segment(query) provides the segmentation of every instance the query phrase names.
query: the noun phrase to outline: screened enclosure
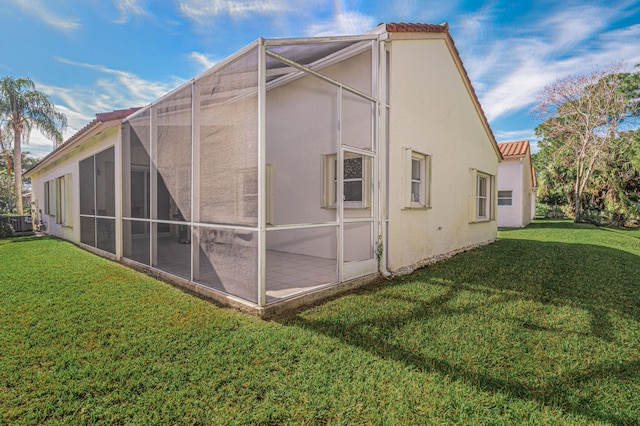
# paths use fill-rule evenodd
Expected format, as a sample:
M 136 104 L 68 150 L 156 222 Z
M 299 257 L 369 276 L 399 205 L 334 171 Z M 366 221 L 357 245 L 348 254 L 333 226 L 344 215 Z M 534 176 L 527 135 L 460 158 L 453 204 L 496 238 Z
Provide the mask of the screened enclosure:
M 129 117 L 123 124 L 123 221 L 122 225 L 123 257 L 220 292 L 263 306 L 327 286 L 376 272 L 375 243 L 379 235 L 377 214 L 378 78 L 379 46 L 375 35 L 313 39 L 261 39 L 176 90 Z
M 112 147 L 79 162 L 80 215 L 80 241 L 85 244 L 115 254 L 116 236 L 115 179 L 115 161 L 114 148 Z

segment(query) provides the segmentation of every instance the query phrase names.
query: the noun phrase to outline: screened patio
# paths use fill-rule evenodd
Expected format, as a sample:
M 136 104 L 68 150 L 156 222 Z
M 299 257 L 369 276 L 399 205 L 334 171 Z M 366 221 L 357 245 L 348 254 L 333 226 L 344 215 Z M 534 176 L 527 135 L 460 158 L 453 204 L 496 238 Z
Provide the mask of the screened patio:
M 379 44 L 376 35 L 344 37 L 259 40 L 125 120 L 122 137 L 122 251 L 125 258 L 262 307 L 337 283 L 378 272 L 375 246 L 378 239 L 378 124 L 379 99 Z

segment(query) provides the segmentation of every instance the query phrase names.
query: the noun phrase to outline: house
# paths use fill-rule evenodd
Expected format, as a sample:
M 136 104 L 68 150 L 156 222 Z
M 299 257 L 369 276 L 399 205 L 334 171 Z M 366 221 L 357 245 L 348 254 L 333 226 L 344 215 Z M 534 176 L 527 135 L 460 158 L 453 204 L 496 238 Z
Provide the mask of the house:
M 446 25 L 388 23 L 361 35 L 291 39 L 259 39 L 145 108 L 97 115 L 97 119 L 26 173 L 33 179 L 34 201 L 49 232 L 221 302 L 265 316 L 388 275 L 406 273 L 434 259 L 494 241 L 497 233 L 496 177 L 501 154 Z
M 32 198 L 31 202 L 34 224 L 48 233 L 67 240 L 100 249 L 99 254 L 115 254 L 116 238 L 116 211 L 119 210 L 120 200 L 116 198 L 116 173 L 116 160 L 120 155 L 121 146 L 120 127 L 123 119 L 139 108 L 133 108 L 105 113 L 96 114 L 96 118 L 50 153 L 24 174 L 32 179 Z M 88 170 L 89 167 L 95 169 L 95 173 Z
M 536 189 L 537 185 L 535 171 L 532 165 L 529 140 L 500 143 L 498 146 L 504 159 L 499 165 L 498 180 L 498 227 L 526 227 L 535 217 Z

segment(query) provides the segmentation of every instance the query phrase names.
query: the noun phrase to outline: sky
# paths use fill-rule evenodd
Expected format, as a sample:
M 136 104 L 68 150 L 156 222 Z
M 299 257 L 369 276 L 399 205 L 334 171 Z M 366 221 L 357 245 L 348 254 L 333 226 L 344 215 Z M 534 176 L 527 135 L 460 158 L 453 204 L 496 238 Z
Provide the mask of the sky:
M 270 38 L 360 34 L 384 22 L 448 23 L 450 32 L 497 141 L 531 140 L 533 153 L 537 150 L 534 128 L 541 122 L 530 113 L 536 97 L 545 86 L 561 78 L 620 63 L 629 71 L 640 62 L 640 0 L 562 1 L 352 0 L 0 0 L 0 76 L 29 77 L 35 82 L 37 89 L 47 94 L 69 120 L 63 138 L 68 138 L 92 120 L 96 113 L 148 104 L 260 37 Z M 41 158 L 53 149 L 53 143 L 34 131 L 23 150 Z

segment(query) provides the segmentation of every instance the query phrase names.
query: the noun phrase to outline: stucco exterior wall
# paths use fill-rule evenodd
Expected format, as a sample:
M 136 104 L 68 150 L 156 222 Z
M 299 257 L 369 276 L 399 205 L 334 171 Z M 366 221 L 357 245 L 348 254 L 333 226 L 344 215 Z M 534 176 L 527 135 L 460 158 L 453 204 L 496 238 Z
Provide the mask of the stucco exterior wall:
M 474 170 L 496 177 L 498 170 L 498 156 L 468 89 L 445 40 L 441 38 L 393 40 L 390 47 L 390 103 L 388 164 L 389 170 L 389 231 L 387 252 L 390 271 L 422 260 L 464 247 L 491 241 L 496 238 L 497 224 L 495 220 L 475 222 L 475 189 Z M 403 189 L 409 183 L 403 182 L 403 147 L 431 156 L 430 209 L 404 209 Z M 491 210 L 495 212 L 495 183 L 490 191 L 492 195 Z
M 506 206 L 502 205 L 498 206 L 498 227 L 523 227 L 523 194 L 524 182 L 522 170 L 521 158 L 507 158 L 500 163 L 498 177 L 498 191 L 512 191 L 512 206 Z
M 120 198 L 119 194 L 120 182 L 120 174 L 118 170 L 120 151 L 120 125 L 110 127 L 86 141 L 78 145 L 31 175 L 33 196 L 32 201 L 37 213 L 35 218 L 36 224 L 41 220 L 46 224 L 46 234 L 56 236 L 76 243 L 80 243 L 80 215 L 79 192 L 79 162 L 86 158 L 113 146 L 115 147 L 116 169 L 115 173 L 116 185 L 116 213 L 118 217 Z M 54 184 L 56 179 L 71 173 L 71 225 L 56 223 L 54 199 L 51 203 L 53 214 L 45 214 L 44 202 L 45 198 L 44 192 L 45 182 L 50 181 Z M 119 230 L 115 237 L 119 239 Z M 119 227 L 118 219 L 115 226 Z
M 527 226 L 535 215 L 535 195 L 531 173 L 531 162 L 528 154 L 520 158 L 507 158 L 500 163 L 498 177 L 498 190 L 509 190 L 513 191 L 512 206 L 498 206 L 498 227 L 523 227 Z
M 531 223 L 532 217 L 535 216 L 535 206 L 532 205 L 533 181 L 531 171 L 531 158 L 529 153 L 523 158 L 522 167 L 522 207 L 521 214 L 523 227 Z

